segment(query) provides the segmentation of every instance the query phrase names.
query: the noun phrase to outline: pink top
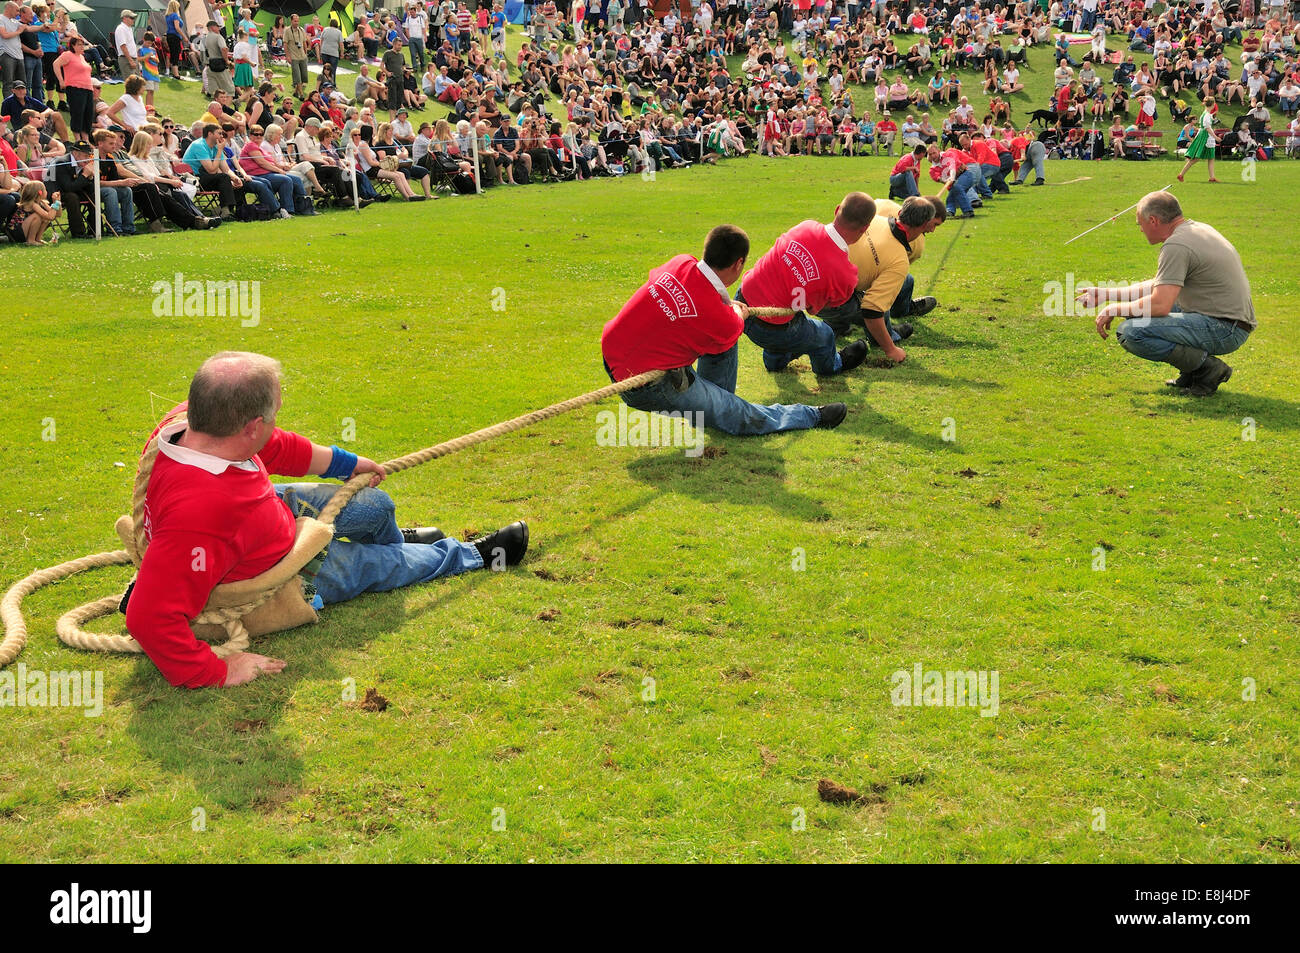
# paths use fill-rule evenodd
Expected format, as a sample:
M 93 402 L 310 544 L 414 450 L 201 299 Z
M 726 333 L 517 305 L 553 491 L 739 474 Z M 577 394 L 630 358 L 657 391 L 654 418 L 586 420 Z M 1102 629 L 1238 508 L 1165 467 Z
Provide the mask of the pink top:
M 91 79 L 91 66 L 84 57 L 71 51 L 66 51 L 55 61 L 62 64 L 65 86 L 89 90 L 93 89 Z

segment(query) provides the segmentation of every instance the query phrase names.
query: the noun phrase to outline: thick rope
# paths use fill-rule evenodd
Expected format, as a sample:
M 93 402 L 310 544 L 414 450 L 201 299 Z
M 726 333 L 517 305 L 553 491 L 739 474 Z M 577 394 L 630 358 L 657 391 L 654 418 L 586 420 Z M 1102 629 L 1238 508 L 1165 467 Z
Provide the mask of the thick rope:
M 32 573 L 9 588 L 0 604 L 0 614 L 4 627 L 4 637 L 0 644 L 0 669 L 8 665 L 19 655 L 26 643 L 28 634 L 20 603 L 29 593 L 72 574 L 101 566 L 140 564 L 147 545 L 144 535 L 144 507 L 146 490 L 158 452 L 156 436 L 143 453 L 133 489 L 132 507 L 134 551 L 123 549 L 82 557 Z M 386 473 L 396 473 L 606 398 L 659 380 L 666 372 L 655 369 L 617 383 L 384 463 Z M 88 603 L 62 615 L 55 626 L 59 638 L 71 647 L 99 651 L 142 652 L 140 645 L 128 635 L 86 632 L 83 623 L 115 612 L 122 596 L 118 594 Z M 270 589 L 243 605 L 204 610 L 194 622 L 224 625 L 229 639 L 213 649 L 221 658 L 249 647 L 249 634 L 240 619 L 275 595 L 276 589 Z M 329 524 L 348 501 L 371 481 L 368 473 L 351 479 L 338 490 L 317 519 Z M 164 424 L 179 419 L 179 414 L 165 419 Z
M 749 315 L 760 318 L 772 318 L 789 317 L 796 313 L 796 312 L 789 308 L 747 306 Z

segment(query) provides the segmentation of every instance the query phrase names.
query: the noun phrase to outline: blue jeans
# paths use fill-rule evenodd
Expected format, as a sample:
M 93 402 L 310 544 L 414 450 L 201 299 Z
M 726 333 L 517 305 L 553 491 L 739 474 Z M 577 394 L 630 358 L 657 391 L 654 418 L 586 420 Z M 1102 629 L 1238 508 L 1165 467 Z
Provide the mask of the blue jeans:
M 965 215 L 973 214 L 968 191 L 975 187 L 975 176 L 967 167 L 958 176 L 949 190 L 946 205 L 948 214 L 953 215 L 958 204 Z
M 809 356 L 812 369 L 816 374 L 827 375 L 838 373 L 843 363 L 835 346 L 835 334 L 830 326 L 799 311 L 789 323 L 779 325 L 771 324 L 753 317 L 745 319 L 744 331 L 751 341 L 763 349 L 762 359 L 766 369 L 773 372 L 782 370 L 792 361 L 805 353 Z
M 919 196 L 919 190 L 915 178 L 909 171 L 889 176 L 889 194 L 894 195 L 899 195 L 904 197 Z
M 267 173 L 253 178 L 264 181 L 278 195 L 280 207 L 292 214 L 296 213 L 297 206 L 296 200 L 300 195 L 305 197 L 305 190 L 300 179 L 290 175 L 279 173 Z
M 687 368 L 685 372 L 690 382 L 686 390 L 678 391 L 669 377 L 625 393 L 621 397 L 629 407 L 644 411 L 680 411 L 701 413 L 704 425 L 735 435 L 754 435 L 813 428 L 820 418 L 817 408 L 806 405 L 756 405 L 734 395 L 738 363 L 738 344 L 720 355 L 700 355 L 694 370 Z
M 382 490 L 368 487 L 359 492 L 339 513 L 334 522 L 334 537 L 322 566 L 314 580 L 320 605 L 343 602 L 365 592 L 380 592 L 482 568 L 482 557 L 473 545 L 446 538 L 431 544 L 405 544 L 394 516 L 395 506 L 390 496 Z M 340 487 L 335 484 L 296 483 L 275 485 L 274 489 L 295 516 L 316 516 Z
M 1009 192 L 1010 190 L 1006 183 L 1001 170 L 1001 165 L 981 164 L 981 170 L 983 175 L 991 190 L 1001 193 Z
M 135 233 L 134 219 L 135 215 L 133 195 L 130 187 L 126 186 L 101 187 L 101 197 L 105 211 L 105 217 L 115 233 L 127 235 Z
M 24 57 L 24 67 L 25 79 L 28 89 L 28 94 L 42 101 L 46 99 L 43 83 L 43 60 L 39 57 Z
M 1044 163 L 1046 155 L 1046 150 L 1042 143 L 1036 140 L 1028 144 L 1025 155 L 1021 163 L 1021 167 L 1016 179 L 1017 184 L 1026 181 L 1031 165 L 1036 175 L 1036 182 L 1045 180 Z
M 983 167 L 976 163 L 972 163 L 965 168 L 973 175 L 973 186 L 977 193 L 982 198 L 987 198 L 992 196 L 992 191 L 985 180 L 984 175 Z
M 265 176 L 251 176 L 245 184 L 245 188 L 255 193 L 257 202 L 270 208 L 274 211 L 278 211 L 280 207 L 269 183 L 265 181 Z
M 1166 362 L 1176 345 L 1181 345 L 1215 355 L 1231 353 L 1240 347 L 1248 337 L 1250 332 L 1227 321 L 1193 312 L 1171 312 L 1167 317 L 1129 319 L 1122 322 L 1115 328 L 1117 340 L 1124 349 L 1137 356 L 1153 362 Z
M 903 319 L 910 315 L 913 297 L 914 277 L 910 272 L 905 278 L 895 299 L 888 312 L 884 315 L 886 326 L 890 334 L 891 339 L 896 343 L 902 338 L 893 330 L 892 319 Z

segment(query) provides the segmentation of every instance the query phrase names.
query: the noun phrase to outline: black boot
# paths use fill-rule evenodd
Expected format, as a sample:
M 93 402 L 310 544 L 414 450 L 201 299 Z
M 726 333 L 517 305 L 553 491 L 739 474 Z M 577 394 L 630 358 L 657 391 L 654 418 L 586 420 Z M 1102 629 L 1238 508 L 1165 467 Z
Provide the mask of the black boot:
M 1188 394 L 1198 397 L 1206 397 L 1214 394 L 1219 386 L 1231 377 L 1233 369 L 1217 357 L 1210 356 L 1198 371 L 1194 372 L 1192 382 L 1187 389 Z
M 1168 380 L 1164 382 L 1169 386 L 1181 389 L 1191 387 L 1196 378 L 1196 373 L 1206 362 L 1208 355 L 1205 351 L 1179 344 L 1174 347 L 1166 361 L 1176 368 L 1181 372 L 1178 378 Z
M 445 533 L 435 527 L 417 527 L 415 528 L 402 528 L 401 532 L 404 543 L 415 544 L 431 544 L 445 538 Z
M 842 364 L 839 373 L 847 372 L 861 365 L 864 361 L 868 352 L 868 346 L 865 340 L 860 339 L 847 346 L 839 352 Z
M 526 522 L 518 521 L 472 543 L 482 557 L 485 568 L 500 569 L 518 564 L 522 559 L 528 547 L 529 534 Z
M 819 417 L 814 427 L 824 429 L 832 429 L 836 427 L 845 419 L 847 412 L 847 406 L 843 403 L 835 403 L 818 407 Z
M 918 298 L 913 298 L 909 314 L 911 316 L 922 316 L 933 310 L 937 303 L 936 299 L 932 296 L 926 296 Z

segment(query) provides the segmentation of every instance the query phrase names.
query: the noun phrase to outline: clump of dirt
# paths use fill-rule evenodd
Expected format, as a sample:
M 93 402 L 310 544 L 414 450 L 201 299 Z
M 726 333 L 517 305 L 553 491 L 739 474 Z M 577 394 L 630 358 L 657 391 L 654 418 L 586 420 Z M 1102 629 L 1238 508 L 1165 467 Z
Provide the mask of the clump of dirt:
M 1156 698 L 1162 701 L 1170 703 L 1177 702 L 1179 697 L 1170 687 L 1161 682 L 1157 681 L 1152 686 L 1152 691 Z
M 823 778 L 818 781 L 818 794 L 820 799 L 828 803 L 841 804 L 878 802 L 884 800 L 874 789 L 871 795 L 865 795 L 842 785 L 830 779 Z
M 726 448 L 711 445 L 705 447 L 702 452 L 702 457 L 706 459 L 714 459 L 725 455 L 729 452 Z
M 372 687 L 367 689 L 364 699 L 360 706 L 363 711 L 374 712 L 384 712 L 389 706 L 389 700 Z
M 545 608 L 535 616 L 535 620 L 547 622 L 552 621 L 561 615 L 560 610 L 552 608 Z
M 258 731 L 266 727 L 267 723 L 266 719 L 237 719 L 232 726 L 233 730 L 240 733 L 245 733 Z
M 958 472 L 958 475 L 969 479 L 973 479 L 979 475 L 976 471 L 968 467 Z

